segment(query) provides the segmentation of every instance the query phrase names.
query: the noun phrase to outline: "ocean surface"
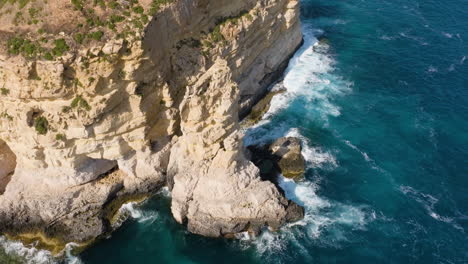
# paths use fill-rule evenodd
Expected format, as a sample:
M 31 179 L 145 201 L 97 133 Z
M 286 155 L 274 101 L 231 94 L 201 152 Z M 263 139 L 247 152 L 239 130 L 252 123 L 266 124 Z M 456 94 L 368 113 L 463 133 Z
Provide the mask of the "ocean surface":
M 290 225 L 275 233 L 266 232 L 255 240 L 238 240 L 210 239 L 190 234 L 173 220 L 170 211 L 170 197 L 165 191 L 140 206 L 129 204 L 124 207 L 132 217 L 108 239 L 100 242 L 77 257 L 69 256 L 66 262 L 91 264 L 158 263 L 178 264 L 193 263 L 415 263 L 468 263 L 468 0 L 437 1 L 433 0 L 302 0 L 302 20 L 305 43 L 292 60 L 284 78 L 285 93 L 274 97 L 270 110 L 259 124 L 246 131 L 245 145 L 263 143 L 278 137 L 288 135 L 302 137 L 308 166 L 304 181 L 296 182 L 283 179 L 281 184 L 289 198 L 295 200 L 306 208 L 305 220 Z M 47 252 L 23 249 L 20 245 L 0 239 L 0 243 L 11 252 L 17 252 L 38 263 L 48 258 Z

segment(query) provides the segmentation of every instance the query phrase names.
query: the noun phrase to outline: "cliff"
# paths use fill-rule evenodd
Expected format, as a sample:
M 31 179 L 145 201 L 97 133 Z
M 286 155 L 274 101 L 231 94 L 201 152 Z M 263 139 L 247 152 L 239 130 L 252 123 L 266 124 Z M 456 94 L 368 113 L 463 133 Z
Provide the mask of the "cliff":
M 270 182 L 260 180 L 259 169 L 245 157 L 238 121 L 266 94 L 268 87 L 283 71 L 290 57 L 301 43 L 298 0 L 181 0 L 99 1 L 37 1 L 0 1 L 0 232 L 16 238 L 27 240 L 39 239 L 43 244 L 55 250 L 67 242 L 86 243 L 112 230 L 112 216 L 119 204 L 136 196 L 149 195 L 167 183 L 172 193 L 172 213 L 177 221 L 187 225 L 188 231 L 207 236 L 230 236 L 246 230 L 257 232 L 263 226 L 278 227 L 303 216 L 302 208 L 290 201 Z

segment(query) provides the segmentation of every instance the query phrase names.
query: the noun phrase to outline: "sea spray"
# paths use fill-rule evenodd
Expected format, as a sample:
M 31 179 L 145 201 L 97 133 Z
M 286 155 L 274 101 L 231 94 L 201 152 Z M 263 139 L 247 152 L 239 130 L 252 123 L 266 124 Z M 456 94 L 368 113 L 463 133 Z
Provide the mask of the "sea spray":
M 351 85 L 332 73 L 334 61 L 328 53 L 329 48 L 327 43 L 318 41 L 314 35 L 315 29 L 305 28 L 305 44 L 291 62 L 283 82 L 287 92 L 276 95 L 272 100 L 271 107 L 258 124 L 246 130 L 245 145 L 262 145 L 267 144 L 279 137 L 286 136 L 299 138 L 302 142 L 302 154 L 307 162 L 307 169 L 312 170 L 319 169 L 330 171 L 338 168 L 338 163 L 332 150 L 325 150 L 301 134 L 301 129 L 295 126 L 301 121 L 293 118 L 280 119 L 282 114 L 297 110 L 298 106 L 306 108 L 305 112 L 315 114 L 312 120 L 320 119 L 325 127 L 329 116 L 340 116 L 340 108 L 332 103 L 332 98 L 350 91 Z M 290 245 L 301 251 L 303 255 L 308 255 L 307 251 L 298 241 L 305 240 L 311 243 L 330 243 L 326 240 L 336 243 L 346 240 L 347 227 L 354 229 L 363 229 L 367 223 L 375 219 L 375 213 L 362 205 L 347 204 L 325 198 L 319 195 L 321 176 L 317 175 L 312 179 L 307 179 L 297 182 L 279 175 L 279 185 L 284 191 L 287 198 L 294 201 L 305 208 L 305 218 L 299 221 L 289 224 L 276 233 L 266 230 L 257 238 L 252 238 L 245 234 L 240 237 L 244 246 L 254 245 L 258 254 L 262 256 L 272 256 L 286 250 Z M 303 103 L 299 105 L 295 102 L 299 99 Z
M 130 202 L 125 204 L 120 208 L 119 212 L 124 215 L 127 215 L 133 219 L 136 219 L 138 222 L 151 224 L 152 223 L 157 219 L 158 215 L 156 211 L 144 210 L 142 210 L 139 206 L 140 204 L 136 202 Z
M 21 263 L 24 261 L 29 264 L 53 264 L 57 263 L 50 252 L 45 250 L 40 250 L 33 247 L 26 247 L 23 243 L 16 241 L 11 241 L 4 237 L 5 236 L 0 236 L 0 246 L 7 255 L 8 260 L 11 263 Z
M 74 248 L 79 246 L 78 244 L 74 243 L 68 243 L 65 248 L 65 263 L 68 264 L 83 264 L 83 263 L 80 258 L 72 253 Z

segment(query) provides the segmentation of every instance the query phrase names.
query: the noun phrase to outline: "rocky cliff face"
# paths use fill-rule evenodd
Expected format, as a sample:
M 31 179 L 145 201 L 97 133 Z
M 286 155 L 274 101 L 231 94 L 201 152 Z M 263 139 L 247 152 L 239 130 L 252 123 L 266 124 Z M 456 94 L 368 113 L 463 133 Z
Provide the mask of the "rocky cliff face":
M 61 36 L 43 47 L 33 49 L 28 46 L 31 28 L 11 23 L 0 27 L 1 42 L 5 47 L 0 58 L 0 232 L 24 239 L 38 239 L 52 247 L 71 241 L 85 243 L 108 231 L 112 225 L 110 216 L 117 202 L 135 195 L 149 194 L 167 183 L 172 191 L 172 212 L 177 221 L 186 225 L 191 232 L 209 236 L 229 235 L 248 230 L 255 231 L 266 225 L 274 228 L 301 217 L 302 209 L 284 197 L 271 182 L 260 180 L 259 171 L 245 156 L 238 121 L 267 91 L 267 87 L 282 71 L 302 39 L 298 17 L 298 0 L 199 0 L 147 1 L 131 3 L 116 1 L 117 7 L 108 10 L 129 10 L 142 15 L 140 24 L 135 23 L 134 15 L 119 18 L 100 7 L 92 12 L 116 21 L 109 29 L 88 34 L 89 41 L 83 41 L 79 32 L 67 23 L 64 32 L 58 32 L 57 23 L 65 23 L 70 18 L 83 19 L 77 13 L 86 11 L 86 1 L 59 1 L 63 12 L 69 12 L 67 16 L 51 16 L 50 21 L 39 20 L 49 32 L 40 34 Z M 26 5 L 29 10 L 46 10 L 35 1 Z M 153 12 L 147 21 L 144 16 L 149 9 Z M 14 36 L 14 32 L 23 32 L 21 39 Z M 2 23 L 10 19 L 4 12 Z M 54 5 L 54 1 L 49 0 L 46 5 Z

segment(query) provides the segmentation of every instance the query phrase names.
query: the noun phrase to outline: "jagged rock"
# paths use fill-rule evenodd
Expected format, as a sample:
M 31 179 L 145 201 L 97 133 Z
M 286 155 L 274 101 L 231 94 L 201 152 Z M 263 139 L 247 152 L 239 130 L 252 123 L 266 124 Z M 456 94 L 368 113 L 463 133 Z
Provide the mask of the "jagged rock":
M 284 87 L 280 86 L 280 87 L 281 88 L 270 91 L 266 94 L 264 98 L 263 98 L 253 106 L 250 112 L 244 119 L 242 122 L 242 126 L 244 127 L 248 127 L 254 125 L 259 122 L 262 117 L 267 113 L 270 108 L 271 104 L 271 102 L 274 96 L 285 92 L 286 91 Z
M 6 143 L 1 140 L 0 141 L 0 196 L 5 190 L 6 186 L 10 180 L 11 176 L 11 175 L 14 171 L 16 166 L 16 157 L 14 154 L 7 145 Z
M 296 178 L 304 174 L 305 168 L 305 160 L 301 153 L 302 149 L 301 144 L 301 140 L 297 138 L 291 137 L 284 137 L 277 140 L 271 145 L 270 145 L 269 149 L 273 156 L 277 157 L 279 167 L 284 177 L 291 178 Z
M 248 111 L 267 91 L 268 86 L 285 68 L 289 59 L 301 43 L 298 0 L 241 1 L 219 0 L 178 0 L 163 6 L 142 31 L 134 27 L 135 36 L 123 42 L 105 39 L 91 42 L 88 46 L 70 45 L 71 49 L 54 61 L 24 59 L 20 56 L 0 54 L 0 84 L 3 88 L 0 103 L 0 137 L 16 156 L 16 168 L 0 200 L 0 233 L 34 233 L 36 238 L 47 244 L 47 239 L 58 238 L 53 244 L 72 242 L 85 243 L 110 230 L 103 212 L 108 204 L 125 195 L 151 194 L 166 181 L 172 190 L 172 213 L 178 222 L 185 224 L 191 232 L 209 236 L 221 236 L 269 225 L 273 229 L 304 214 L 300 207 L 291 202 L 269 181 L 261 181 L 258 168 L 245 157 L 239 132 L 239 116 Z M 73 26 L 82 18 L 69 2 L 49 1 L 50 5 L 59 2 L 63 12 L 52 13 L 48 19 L 48 28 L 64 31 L 63 38 L 72 42 Z M 8 17 L 1 17 L 0 28 L 14 33 L 15 25 L 6 23 Z M 218 25 L 222 36 L 216 43 L 209 33 Z M 141 5 L 147 9 L 150 1 L 141 1 Z M 220 18 L 237 18 L 228 20 L 220 25 Z M 31 6 L 42 1 L 30 1 Z M 70 15 L 53 16 L 57 13 Z
M 305 170 L 305 160 L 302 154 L 301 140 L 293 137 L 284 137 L 276 140 L 271 144 L 263 146 L 249 146 L 249 149 L 252 153 L 252 160 L 260 169 L 261 174 L 264 179 L 277 183 L 277 176 L 280 172 L 284 177 L 296 179 L 300 178 L 303 174 Z

